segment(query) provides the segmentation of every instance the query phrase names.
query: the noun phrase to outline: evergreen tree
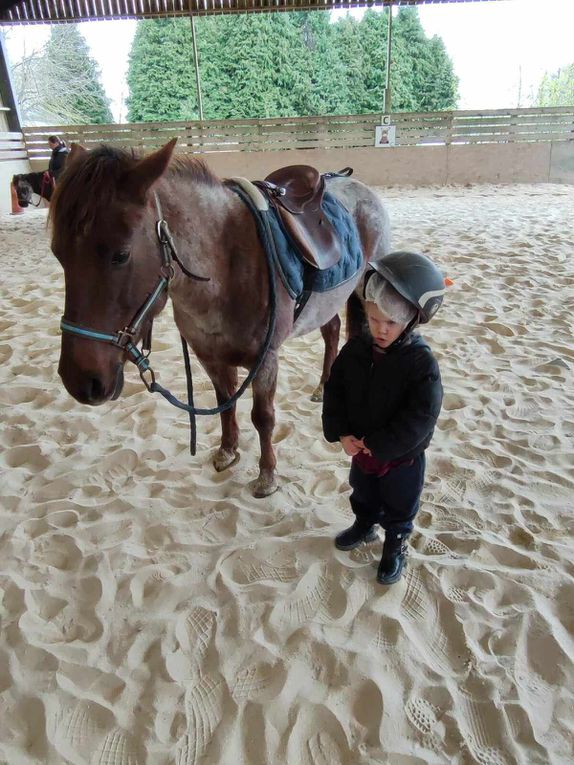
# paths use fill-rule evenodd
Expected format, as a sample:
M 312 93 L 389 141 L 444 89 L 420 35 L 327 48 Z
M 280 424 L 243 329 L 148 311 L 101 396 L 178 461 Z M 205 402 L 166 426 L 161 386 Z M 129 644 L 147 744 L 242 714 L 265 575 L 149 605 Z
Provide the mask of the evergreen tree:
M 574 105 L 574 63 L 560 69 L 555 74 L 545 74 L 539 87 L 535 101 L 535 105 L 541 107 L 569 106 Z
M 300 28 L 290 14 L 277 14 L 245 15 L 237 17 L 200 19 L 203 23 L 197 25 L 201 80 L 204 97 L 204 111 L 206 119 L 259 118 L 309 114 L 311 89 L 310 54 L 304 44 Z
M 12 74 L 24 125 L 49 124 L 108 123 L 113 121 L 108 99 L 100 82 L 100 74 L 97 64 L 90 56 L 88 46 L 76 25 L 52 26 L 50 38 L 44 47 L 24 56 L 12 65 Z
M 306 51 L 309 70 L 309 92 L 307 96 L 307 110 L 301 114 L 318 115 L 341 114 L 347 113 L 348 98 L 345 82 L 346 70 L 336 45 L 335 25 L 331 24 L 329 13 L 308 12 L 292 13 L 293 21 L 298 25 Z
M 47 108 L 60 116 L 63 121 L 78 123 L 100 124 L 113 122 L 109 101 L 101 84 L 99 68 L 90 55 L 88 45 L 76 25 L 54 25 L 45 48 L 43 65 L 45 68 L 42 76 L 47 79 L 44 96 Z
M 196 24 L 205 119 L 255 118 L 333 114 L 353 114 L 379 112 L 383 108 L 386 71 L 388 10 L 382 13 L 369 10 L 360 22 L 349 16 L 332 25 L 328 13 L 308 12 L 201 18 Z M 181 120 L 197 118 L 196 87 L 193 65 L 190 26 L 187 20 L 140 21 L 130 56 L 128 82 L 130 90 L 128 120 Z M 393 65 L 391 71 L 393 111 L 449 109 L 455 108 L 457 83 L 450 60 L 439 38 L 427 39 L 416 9 L 400 9 L 393 26 Z
M 193 62 L 191 31 L 189 21 L 180 19 L 143 20 L 138 24 L 129 58 L 127 81 L 130 94 L 127 100 L 128 112 L 128 121 L 150 121 L 198 119 L 195 76 Z
M 342 67 L 343 73 L 341 80 L 342 109 L 341 113 L 358 114 L 363 111 L 363 105 L 367 99 L 365 76 L 365 68 L 367 64 L 368 55 L 363 46 L 361 22 L 348 15 L 334 24 L 333 45 Z M 375 111 L 382 109 L 382 102 Z

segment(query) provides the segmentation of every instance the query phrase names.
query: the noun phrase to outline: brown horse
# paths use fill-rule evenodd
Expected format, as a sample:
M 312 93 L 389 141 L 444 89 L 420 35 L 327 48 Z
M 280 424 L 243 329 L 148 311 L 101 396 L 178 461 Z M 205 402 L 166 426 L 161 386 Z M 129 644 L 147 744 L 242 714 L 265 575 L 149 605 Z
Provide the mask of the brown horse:
M 157 222 L 156 197 L 168 223 L 183 265 L 209 281 L 189 280 L 178 267 L 169 284 L 176 325 L 211 378 L 220 405 L 236 391 L 238 378 L 237 367 L 251 368 L 257 359 L 269 323 L 269 275 L 266 257 L 252 215 L 242 200 L 198 160 L 173 158 L 174 140 L 142 160 L 125 151 L 105 146 L 89 152 L 73 146 L 67 169 L 56 189 L 51 208 L 52 250 L 65 272 L 65 321 L 74 327 L 87 327 L 105 334 L 126 327 L 157 286 L 162 264 L 155 228 Z M 328 179 L 328 190 L 345 205 L 357 224 L 364 258 L 363 267 L 352 279 L 327 293 L 312 294 L 295 323 L 294 302 L 277 278 L 276 321 L 271 344 L 252 386 L 253 394 L 252 420 L 261 440 L 260 473 L 253 490 L 255 496 L 267 496 L 277 488 L 275 473 L 276 460 L 272 446 L 278 348 L 287 339 L 320 327 L 326 345 L 319 395 L 337 352 L 340 324 L 338 313 L 357 285 L 367 260 L 377 260 L 389 251 L 389 219 L 376 194 L 360 182 L 347 178 Z M 68 392 L 80 403 L 97 405 L 120 396 L 127 351 L 115 345 L 64 331 L 62 339 L 59 373 Z M 213 462 L 217 471 L 225 470 L 238 460 L 238 429 L 234 406 L 221 414 L 222 440 Z M 135 342 L 146 334 L 151 320 L 164 306 L 168 297 L 164 291 L 140 325 Z

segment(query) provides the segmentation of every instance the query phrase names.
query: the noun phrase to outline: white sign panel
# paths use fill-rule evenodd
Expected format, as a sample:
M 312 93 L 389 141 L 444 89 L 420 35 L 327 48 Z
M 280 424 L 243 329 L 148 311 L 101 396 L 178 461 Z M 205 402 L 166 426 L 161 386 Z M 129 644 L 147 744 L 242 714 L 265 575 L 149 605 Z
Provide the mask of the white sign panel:
M 375 147 L 386 147 L 395 145 L 395 140 L 396 126 L 392 125 L 375 126 Z

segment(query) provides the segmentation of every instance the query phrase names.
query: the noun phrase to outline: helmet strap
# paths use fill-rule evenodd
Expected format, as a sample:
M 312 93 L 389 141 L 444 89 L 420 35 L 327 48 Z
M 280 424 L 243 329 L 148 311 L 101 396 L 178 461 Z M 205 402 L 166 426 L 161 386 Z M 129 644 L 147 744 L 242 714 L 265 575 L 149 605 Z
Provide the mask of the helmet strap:
M 418 311 L 415 316 L 408 324 L 401 334 L 385 351 L 388 351 L 402 345 L 409 336 L 420 323 L 420 314 Z

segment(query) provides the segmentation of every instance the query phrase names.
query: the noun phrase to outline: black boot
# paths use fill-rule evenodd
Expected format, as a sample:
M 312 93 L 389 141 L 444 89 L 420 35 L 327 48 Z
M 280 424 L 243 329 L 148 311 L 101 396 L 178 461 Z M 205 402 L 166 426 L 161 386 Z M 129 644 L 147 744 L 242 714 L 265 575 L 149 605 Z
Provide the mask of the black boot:
M 403 571 L 407 564 L 407 541 L 410 534 L 396 534 L 386 531 L 382 557 L 378 567 L 377 580 L 380 584 L 388 585 L 396 582 L 401 578 Z
M 367 526 L 355 520 L 352 526 L 339 534 L 335 539 L 335 546 L 340 550 L 346 551 L 351 550 L 357 547 L 363 542 L 369 543 L 375 541 L 378 537 L 376 533 L 374 525 Z

